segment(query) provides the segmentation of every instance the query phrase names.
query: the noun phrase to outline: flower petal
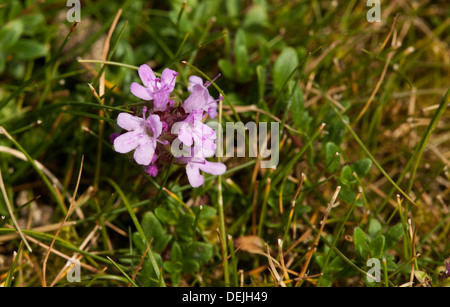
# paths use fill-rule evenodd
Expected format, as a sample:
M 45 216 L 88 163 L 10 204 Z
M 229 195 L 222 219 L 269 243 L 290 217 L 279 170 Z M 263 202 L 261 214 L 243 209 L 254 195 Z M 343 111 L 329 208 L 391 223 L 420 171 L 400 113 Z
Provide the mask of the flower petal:
M 139 138 L 137 137 L 136 136 L 134 132 L 129 132 L 117 137 L 114 141 L 114 148 L 116 152 L 122 153 L 124 154 L 129 152 L 136 148 L 139 144 Z
M 198 85 L 194 85 L 192 89 L 191 94 L 185 101 L 183 105 L 183 107 L 186 112 L 186 113 L 190 113 L 196 110 L 203 110 L 204 107 L 207 103 L 209 98 L 209 94 L 207 89 L 201 85 L 196 84 Z
M 215 130 L 208 126 L 209 125 L 203 124 L 202 125 L 203 138 L 211 140 L 213 140 L 217 139 L 217 136 Z
M 154 111 L 158 111 L 162 112 L 166 110 L 167 108 L 168 102 L 169 104 L 170 91 L 166 89 L 162 89 L 154 93 L 153 94 L 154 101 L 153 102 Z
M 203 164 L 198 164 L 201 171 L 214 175 L 221 175 L 225 173 L 226 169 L 226 168 L 225 164 L 218 162 L 213 162 L 205 161 L 205 163 Z
M 138 70 L 139 75 L 142 82 L 145 87 L 149 87 L 150 84 L 153 83 L 156 78 L 156 77 L 153 71 L 148 65 L 144 64 L 140 66 Z
M 193 75 L 189 77 L 188 91 L 191 92 L 192 92 L 195 85 L 199 85 L 203 87 L 203 81 L 200 77 Z
M 149 140 L 144 142 L 139 145 L 136 149 L 133 156 L 135 160 L 138 164 L 147 166 L 151 163 L 154 155 L 156 146 L 156 142 L 152 139 Z
M 215 141 L 211 140 L 206 140 L 202 142 L 202 146 L 201 147 L 198 151 L 194 150 L 195 157 L 200 157 L 205 158 L 214 156 L 214 155 L 216 152 L 216 146 Z
M 208 110 L 209 117 L 212 119 L 213 119 L 217 116 L 218 112 L 217 111 L 217 107 L 213 108 L 215 107 L 210 107 Z
M 153 99 L 153 96 L 151 92 L 146 88 L 139 84 L 134 82 L 134 83 L 131 84 L 130 89 L 133 95 L 144 100 L 146 100 L 148 101 Z
M 134 116 L 128 113 L 121 113 L 118 115 L 117 122 L 118 126 L 128 131 L 136 130 L 140 127 L 143 120 L 142 118 Z
M 161 134 L 162 133 L 163 125 L 161 121 L 159 116 L 154 114 L 149 116 L 148 119 L 149 120 L 154 134 L 153 136 L 154 138 L 158 138 Z
M 190 125 L 186 124 L 185 124 L 179 129 L 178 138 L 184 145 L 188 146 L 192 146 L 193 144 L 193 136 Z
M 188 163 L 186 166 L 186 171 L 188 178 L 189 182 L 191 185 L 191 186 L 195 188 L 200 186 L 203 184 L 204 180 L 204 179 L 203 175 L 200 174 L 198 164 L 194 163 Z
M 177 72 L 168 68 L 167 68 L 162 72 L 161 77 L 161 83 L 163 86 L 167 86 L 167 87 L 171 93 L 174 90 L 177 76 L 178 74 Z

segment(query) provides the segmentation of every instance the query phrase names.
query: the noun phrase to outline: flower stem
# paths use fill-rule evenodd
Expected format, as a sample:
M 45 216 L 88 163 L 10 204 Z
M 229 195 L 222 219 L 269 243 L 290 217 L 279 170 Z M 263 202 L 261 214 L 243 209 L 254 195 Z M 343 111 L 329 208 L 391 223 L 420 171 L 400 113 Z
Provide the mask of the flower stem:
M 223 261 L 224 277 L 225 285 L 228 286 L 230 285 L 230 279 L 228 267 L 228 260 L 227 241 L 227 237 L 225 227 L 224 209 L 223 205 L 222 184 L 222 176 L 218 176 L 218 199 L 219 215 L 220 223 L 219 227 L 221 239 L 222 248 L 223 252 Z M 222 99 L 219 103 L 219 114 L 218 119 L 219 123 L 219 127 L 221 127 L 222 119 Z M 222 140 L 221 134 L 219 134 L 218 139 L 218 144 L 221 144 Z M 220 157 L 218 157 L 218 162 L 220 162 Z

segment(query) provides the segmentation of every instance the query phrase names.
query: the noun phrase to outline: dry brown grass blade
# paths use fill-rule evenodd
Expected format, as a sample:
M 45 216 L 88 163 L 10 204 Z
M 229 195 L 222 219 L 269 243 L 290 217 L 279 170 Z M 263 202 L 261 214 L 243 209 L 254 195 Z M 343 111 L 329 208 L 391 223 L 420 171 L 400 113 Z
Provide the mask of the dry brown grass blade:
M 138 273 L 142 266 L 144 260 L 150 248 L 153 241 L 153 238 L 151 238 L 143 255 L 142 256 L 140 261 L 137 267 L 136 268 L 132 278 L 133 281 L 135 281 L 135 277 L 136 279 Z M 132 285 L 131 281 L 128 285 L 128 287 L 131 287 Z
M 279 274 L 275 266 L 274 260 L 272 256 L 270 254 L 269 246 L 266 244 L 265 243 L 267 253 L 266 255 L 268 259 L 269 262 L 270 272 L 273 274 L 275 281 L 276 284 L 280 284 L 282 287 L 286 287 L 286 285 L 283 280 L 283 279 Z
M 370 106 L 374 99 L 384 79 L 387 72 L 387 70 L 391 61 L 395 54 L 395 51 L 392 51 L 388 53 L 384 67 L 381 75 L 370 97 L 357 117 L 353 122 L 353 126 L 355 126 L 366 112 Z M 387 42 L 391 36 L 395 28 L 396 20 L 398 15 L 396 15 L 389 33 L 380 51 L 384 48 L 384 46 Z M 396 48 L 396 39 L 393 39 L 392 42 L 393 47 Z
M 27 239 L 31 242 L 48 251 L 64 259 L 69 260 L 73 257 L 69 256 L 45 244 L 30 236 L 26 235 Z M 82 267 L 89 271 L 94 273 L 98 273 L 99 271 L 98 269 L 90 265 L 81 262 L 80 265 Z M 44 274 L 42 273 L 43 278 L 44 278 Z M 44 287 L 44 282 L 43 285 Z
M 47 263 L 50 253 L 63 226 L 66 222 L 68 217 L 72 211 L 74 206 L 75 200 L 76 195 L 80 184 L 84 160 L 84 156 L 83 154 L 80 165 L 80 169 L 74 193 L 70 204 L 69 209 L 63 221 L 57 231 L 45 256 L 43 264 L 43 279 L 44 285 L 42 286 L 46 287 L 47 286 L 46 275 L 46 269 Z
M 96 225 L 93 229 L 78 248 L 80 250 L 84 251 L 88 251 L 89 248 L 87 246 L 94 238 L 95 235 L 100 227 L 100 225 Z M 69 261 L 61 270 L 51 284 L 50 287 L 52 287 L 63 278 L 74 264 L 73 263 L 71 265 Z M 78 253 L 74 253 L 71 259 L 75 259 L 79 261 L 83 258 L 83 255 L 79 255 Z
M 58 223 L 58 224 L 47 225 L 38 227 L 31 229 L 31 231 L 36 232 L 44 233 L 54 231 L 58 229 L 58 228 L 62 225 Z M 5 242 L 13 240 L 18 238 L 20 234 L 13 233 L 9 234 L 0 236 L 0 242 Z M 66 222 L 63 226 L 63 228 L 72 226 L 76 224 L 76 222 Z
M 110 41 L 117 24 L 122 13 L 122 9 L 120 8 L 116 14 L 105 41 L 103 52 L 102 61 L 106 61 L 107 59 L 108 53 L 109 51 Z M 99 96 L 102 97 L 105 93 L 105 72 L 103 71 L 99 81 Z M 104 110 L 100 109 L 100 110 L 100 115 L 102 115 Z M 105 98 L 101 99 L 102 104 L 104 103 L 104 99 Z M 100 65 L 103 69 L 104 64 Z
M 13 209 L 9 200 L 7 192 L 4 183 L 1 168 L 0 169 L 0 189 L 1 191 L 11 219 L 12 220 L 14 225 L 23 241 L 29 252 L 32 252 L 32 249 L 22 231 L 15 217 L 15 215 Z
M 281 268 L 283 272 L 284 278 L 287 280 L 291 279 L 290 278 L 288 271 L 285 264 L 283 250 L 283 242 L 280 238 L 278 241 L 278 244 L 279 256 Z
M 321 236 L 329 215 L 331 209 L 337 206 L 336 201 L 338 196 L 341 189 L 341 188 L 342 187 L 338 186 L 335 191 L 330 202 L 329 203 L 325 213 L 324 217 L 321 222 L 321 226 L 315 239 L 313 247 L 307 252 L 306 261 L 306 262 L 303 266 L 299 276 L 299 278 L 296 285 L 297 286 L 304 277 L 306 273 L 308 267 L 314 253 L 315 252 L 320 240 Z

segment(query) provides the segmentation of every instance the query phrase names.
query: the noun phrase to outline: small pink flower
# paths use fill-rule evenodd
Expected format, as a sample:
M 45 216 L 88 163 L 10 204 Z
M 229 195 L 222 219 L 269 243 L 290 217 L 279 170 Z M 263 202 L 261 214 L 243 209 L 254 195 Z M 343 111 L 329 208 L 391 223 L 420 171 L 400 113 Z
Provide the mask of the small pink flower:
M 151 115 L 147 118 L 145 117 L 146 109 L 144 107 L 143 117 L 139 117 L 133 116 L 127 113 L 120 113 L 117 120 L 117 124 L 122 128 L 130 132 L 128 132 L 118 137 L 114 140 L 114 148 L 117 152 L 125 154 L 135 150 L 133 157 L 138 164 L 146 166 L 152 162 L 157 144 L 157 142 L 162 142 L 157 139 L 162 134 L 162 123 L 158 115 Z
M 194 76 L 189 77 L 189 84 L 188 89 L 191 94 L 186 100 L 183 105 L 183 107 L 186 113 L 191 113 L 194 111 L 203 111 L 208 112 L 209 116 L 213 119 L 217 116 L 217 109 L 218 105 L 216 100 L 209 94 L 208 87 L 212 84 L 208 82 L 203 85 L 203 81 L 200 77 Z
M 202 122 L 203 111 L 194 110 L 184 121 L 180 126 L 178 133 L 178 138 L 184 145 L 189 146 L 195 145 L 194 148 L 194 157 L 209 157 L 213 155 L 216 148 L 215 141 L 217 138 L 215 131 L 207 125 Z
M 137 97 L 147 101 L 153 100 L 154 111 L 165 111 L 168 104 L 174 105 L 173 103 L 169 98 L 171 93 L 174 89 L 178 73 L 170 69 L 166 68 L 161 75 L 161 79 L 157 78 L 156 77 L 153 71 L 149 66 L 144 64 L 140 66 L 138 72 L 141 80 L 144 86 L 137 83 L 132 83 L 130 89 L 133 94 Z

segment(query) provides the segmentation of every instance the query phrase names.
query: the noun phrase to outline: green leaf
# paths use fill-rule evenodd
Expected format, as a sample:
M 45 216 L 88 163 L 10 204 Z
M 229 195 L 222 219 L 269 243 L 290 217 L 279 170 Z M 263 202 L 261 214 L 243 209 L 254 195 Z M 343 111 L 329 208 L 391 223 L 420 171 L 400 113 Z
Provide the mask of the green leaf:
M 141 271 L 138 274 L 138 281 L 145 287 L 154 287 L 159 286 L 159 282 L 154 269 L 151 261 L 149 257 L 146 257 L 143 263 Z M 163 266 L 162 260 L 160 255 L 156 253 L 152 253 L 155 260 L 159 268 Z
M 30 15 L 25 15 L 21 16 L 19 20 L 23 22 L 24 27 L 23 32 L 24 35 L 31 36 L 35 35 L 37 32 L 42 31 L 44 30 L 43 26 L 45 22 L 45 18 L 43 14 L 39 13 L 34 14 Z
M 0 54 L 0 74 L 4 71 L 5 67 L 5 58 L 4 56 Z
M 323 273 L 326 274 L 338 273 L 344 270 L 344 264 L 342 258 L 338 257 L 334 257 L 329 263 L 327 267 L 326 272 Z M 320 255 L 316 257 L 316 260 L 321 268 L 323 267 L 325 257 L 322 255 Z
M 234 72 L 232 63 L 225 59 L 221 59 L 218 61 L 218 65 L 221 71 L 226 78 L 232 79 L 234 76 Z
M 367 259 L 368 253 L 367 247 L 369 242 L 369 240 L 367 236 L 364 231 L 361 228 L 357 227 L 354 230 L 354 242 L 355 250 L 358 256 L 365 260 Z
M 328 142 L 326 145 L 326 155 L 325 153 L 326 159 L 326 165 L 328 165 L 328 169 L 331 174 L 335 173 L 338 169 L 340 165 L 340 156 L 336 154 L 340 152 L 339 147 L 335 144 L 332 142 Z
M 241 0 L 229 0 L 225 1 L 227 13 L 229 18 L 237 17 L 240 12 L 241 12 Z
M 164 270 L 171 274 L 176 273 L 180 273 L 182 270 L 182 262 L 180 261 L 173 262 L 171 261 L 165 261 L 163 265 Z
M 382 226 L 377 219 L 373 218 L 372 218 L 369 223 L 368 231 L 368 235 L 373 238 L 376 237 L 381 230 L 382 228 Z
M 192 243 L 181 247 L 183 256 L 183 258 L 187 260 L 194 261 L 201 265 L 205 264 L 211 260 L 213 256 L 213 247 L 211 244 L 200 242 L 194 242 Z
M 289 111 L 290 111 L 295 127 L 304 130 L 305 125 L 304 127 L 305 110 L 304 105 L 305 103 L 303 90 L 297 85 L 293 85 L 297 87 L 294 92 L 289 103 L 290 107 Z M 294 86 L 293 89 L 291 90 L 294 90 Z
M 404 235 L 404 230 L 403 225 L 400 223 L 390 228 L 384 233 L 385 239 L 385 251 L 387 251 L 397 243 Z
M 389 272 L 395 271 L 398 267 L 394 256 L 389 254 L 385 254 L 384 258 L 386 259 L 387 267 Z M 386 248 L 385 249 L 386 251 Z
M 134 244 L 138 250 L 143 251 L 145 251 L 146 247 L 143 242 L 145 242 L 144 241 L 138 232 L 134 232 L 132 235 L 132 239 Z
M 256 68 L 256 73 L 258 82 L 258 86 L 259 100 L 258 105 L 262 104 L 266 105 L 265 101 L 266 81 L 266 71 L 264 67 L 265 66 L 259 65 Z
M 346 127 L 344 123 L 342 123 L 339 119 L 335 118 L 327 122 L 328 121 L 326 121 L 328 128 L 329 126 L 328 133 L 328 134 L 324 136 L 324 142 L 332 142 L 339 146 L 342 142 L 345 134 Z
M 177 242 L 174 242 L 173 246 L 172 247 L 170 257 L 171 261 L 181 261 L 183 257 L 182 256 L 182 252 L 180 246 Z
M 8 23 L 1 28 L 0 33 L 0 50 L 5 50 L 9 48 L 10 48 L 16 44 L 22 34 L 24 27 L 23 22 L 20 20 L 13 20 Z
M 198 219 L 200 223 L 204 223 L 211 219 L 213 217 L 217 215 L 217 209 L 213 208 L 215 207 L 207 206 L 203 206 L 201 210 L 198 214 Z M 195 211 L 200 209 L 196 209 L 193 211 L 197 214 L 198 213 Z M 198 208 L 200 207 L 195 207 Z
M 299 62 L 297 54 L 294 48 L 289 47 L 284 49 L 277 59 L 274 64 L 273 73 L 273 81 L 275 90 L 280 91 L 289 76 L 294 70 L 298 66 Z
M 385 244 L 385 238 L 382 234 L 371 241 L 369 245 L 370 255 L 371 257 L 379 259 L 382 255 L 384 250 Z
M 248 28 L 257 26 L 258 27 L 262 27 L 266 25 L 268 17 L 267 16 L 267 11 L 265 6 L 261 5 L 253 5 L 255 6 L 251 7 L 247 14 L 243 23 L 244 27 Z
M 353 169 L 349 166 L 348 165 L 344 166 L 341 172 L 340 176 L 339 180 L 340 178 L 341 183 L 349 187 L 352 184 L 357 182 L 357 181 L 353 173 Z
M 236 47 L 235 52 L 235 61 L 237 75 L 238 79 L 237 81 L 244 82 L 247 80 L 249 65 L 248 67 L 249 60 L 247 47 L 244 45 L 240 45 Z
M 236 49 L 238 46 L 247 46 L 247 36 L 245 31 L 241 28 L 239 28 L 236 33 L 235 38 L 234 44 Z
M 45 45 L 30 39 L 20 39 L 14 46 L 14 57 L 19 60 L 30 60 L 38 58 L 43 57 L 47 54 L 48 50 L 48 49 Z
M 358 177 L 359 178 L 363 178 L 369 171 L 372 165 L 372 161 L 370 159 L 366 158 L 358 161 L 352 166 L 354 170 Z
M 170 225 L 176 225 L 178 220 L 178 218 L 175 213 L 165 208 L 160 207 L 155 209 L 155 214 L 159 220 Z
M 350 188 L 343 186 L 340 191 L 339 196 L 339 198 L 348 204 L 351 205 L 353 204 L 356 198 L 357 194 L 354 193 Z M 356 203 L 356 206 L 361 207 L 364 205 L 363 201 L 360 199 L 358 199 Z
M 152 212 L 147 212 L 142 219 L 141 224 L 144 232 L 149 242 L 153 237 L 152 250 L 158 253 L 163 251 L 166 247 L 169 242 L 172 238 L 172 235 L 167 235 L 165 230 L 162 226 L 159 221 L 156 217 Z
M 417 270 L 414 273 L 415 277 L 416 277 L 420 284 L 431 284 L 432 279 L 426 272 Z
M 182 270 L 183 272 L 191 274 L 195 273 L 200 267 L 199 263 L 191 260 L 186 260 L 181 264 L 183 265 Z
M 180 216 L 178 223 L 175 227 L 175 230 L 179 238 L 185 241 L 190 242 L 193 240 L 194 232 L 194 227 L 195 217 L 191 215 L 185 214 L 184 214 Z

